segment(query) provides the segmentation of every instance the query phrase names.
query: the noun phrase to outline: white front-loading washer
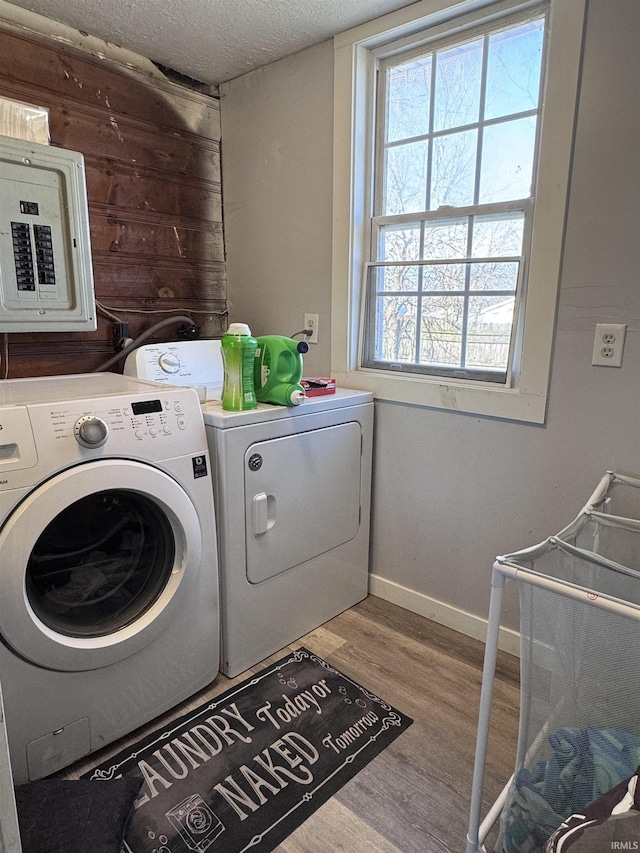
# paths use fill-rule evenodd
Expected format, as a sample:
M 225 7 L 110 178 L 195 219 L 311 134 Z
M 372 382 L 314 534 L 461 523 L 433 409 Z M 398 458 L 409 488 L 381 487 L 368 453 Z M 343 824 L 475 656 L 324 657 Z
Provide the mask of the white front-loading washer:
M 221 580 L 222 672 L 233 677 L 365 598 L 368 592 L 373 414 L 372 393 L 339 388 L 334 394 L 307 398 L 300 406 L 291 407 L 260 404 L 256 409 L 242 412 L 224 411 L 219 400 L 209 400 L 202 406 L 212 464 Z M 207 395 L 220 395 L 223 371 L 219 340 L 149 344 L 128 355 L 124 372 L 162 383 L 170 382 L 207 388 Z
M 48 775 L 140 726 L 212 682 L 218 673 L 220 656 L 219 585 L 212 480 L 204 426 L 197 394 L 191 389 L 165 386 L 108 373 L 5 381 L 0 384 L 0 669 L 12 766 L 16 783 Z

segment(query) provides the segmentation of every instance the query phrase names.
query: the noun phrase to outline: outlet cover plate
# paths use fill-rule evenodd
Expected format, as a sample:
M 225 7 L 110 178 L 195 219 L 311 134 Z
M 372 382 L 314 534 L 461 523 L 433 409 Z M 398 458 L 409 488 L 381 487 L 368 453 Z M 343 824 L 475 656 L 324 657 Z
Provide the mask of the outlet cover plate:
M 597 366 L 621 367 L 626 331 L 626 324 L 597 324 L 595 330 L 594 345 L 592 359 L 592 365 Z
M 304 326 L 305 330 L 312 329 L 312 334 L 306 338 L 307 342 L 311 344 L 317 344 L 319 339 L 318 335 L 319 333 L 319 314 L 304 313 Z

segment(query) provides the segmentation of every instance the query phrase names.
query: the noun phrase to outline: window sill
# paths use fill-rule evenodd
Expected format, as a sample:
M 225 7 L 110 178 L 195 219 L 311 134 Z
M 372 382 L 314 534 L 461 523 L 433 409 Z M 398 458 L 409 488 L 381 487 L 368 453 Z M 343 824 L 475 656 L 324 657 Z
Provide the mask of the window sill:
M 368 369 L 349 371 L 331 371 L 339 386 L 372 392 L 375 399 L 428 408 L 538 424 L 545 423 L 547 396 L 528 392 L 516 388 L 470 385 L 462 381 L 458 382 L 415 376 L 399 376 Z

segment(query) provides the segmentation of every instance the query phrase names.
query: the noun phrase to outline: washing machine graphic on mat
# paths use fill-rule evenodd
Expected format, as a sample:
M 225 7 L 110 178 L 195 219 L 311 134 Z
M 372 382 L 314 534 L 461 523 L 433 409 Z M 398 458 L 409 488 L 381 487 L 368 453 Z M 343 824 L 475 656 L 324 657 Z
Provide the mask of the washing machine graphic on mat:
M 224 830 L 223 824 L 199 794 L 193 794 L 183 800 L 167 812 L 166 816 L 179 833 L 189 849 L 201 853 L 207 850 Z

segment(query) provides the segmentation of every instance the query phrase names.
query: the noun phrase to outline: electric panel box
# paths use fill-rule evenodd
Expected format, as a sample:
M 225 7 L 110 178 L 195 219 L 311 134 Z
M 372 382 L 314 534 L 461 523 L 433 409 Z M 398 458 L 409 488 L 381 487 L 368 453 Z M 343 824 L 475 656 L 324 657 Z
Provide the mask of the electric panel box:
M 84 161 L 82 154 L 46 145 L 0 136 L 0 332 L 17 332 L 94 331 L 97 327 L 93 283 Z

